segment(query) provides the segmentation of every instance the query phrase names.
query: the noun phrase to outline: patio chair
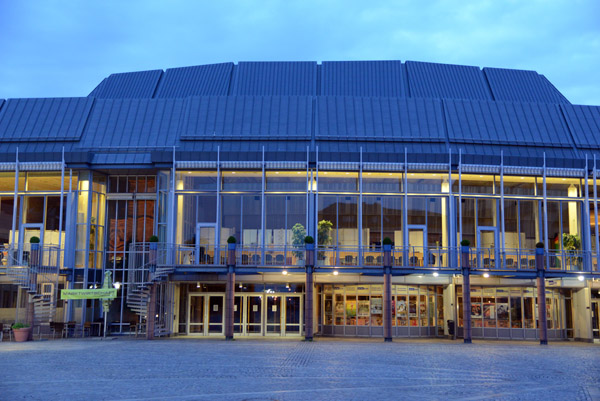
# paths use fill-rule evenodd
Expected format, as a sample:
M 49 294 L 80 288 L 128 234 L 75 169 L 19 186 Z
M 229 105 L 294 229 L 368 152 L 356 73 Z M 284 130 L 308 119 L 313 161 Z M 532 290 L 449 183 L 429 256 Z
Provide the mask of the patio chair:
M 367 256 L 366 257 L 366 265 L 373 265 L 375 260 L 375 258 L 371 255 Z
M 526 268 L 527 266 L 527 258 L 521 258 L 520 263 L 520 267 L 522 268 Z
M 248 265 L 249 260 L 249 256 L 246 254 L 242 254 L 242 265 Z
M 529 259 L 529 260 L 528 264 L 530 268 L 534 268 L 536 267 L 535 264 L 535 259 Z
M 280 254 L 277 254 L 275 260 L 275 261 L 277 265 L 284 265 L 284 255 Z
M 252 263 L 253 265 L 257 265 L 260 264 L 260 255 L 256 254 L 252 255 Z
M 82 329 L 82 337 L 86 336 L 86 332 L 88 337 L 91 335 L 91 329 L 92 327 L 91 322 L 86 322 L 88 321 L 84 322 Z
M 353 256 L 349 255 L 346 255 L 344 259 L 344 264 L 348 265 L 352 265 L 353 263 Z
M 266 265 L 270 265 L 273 264 L 273 259 L 271 254 L 266 254 L 265 257 L 265 263 Z
M 507 258 L 506 261 L 506 265 L 507 269 L 508 267 L 512 268 L 514 263 L 514 259 L 512 258 Z

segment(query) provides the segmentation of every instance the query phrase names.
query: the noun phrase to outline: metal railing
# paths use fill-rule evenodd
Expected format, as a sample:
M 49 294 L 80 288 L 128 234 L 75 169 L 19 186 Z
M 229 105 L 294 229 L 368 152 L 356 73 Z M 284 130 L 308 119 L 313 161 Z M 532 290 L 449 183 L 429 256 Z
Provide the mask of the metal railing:
M 222 266 L 227 265 L 227 245 L 204 245 L 200 246 L 158 243 L 155 257 L 157 266 L 201 267 Z M 393 246 L 391 252 L 391 266 L 397 268 L 413 268 L 438 270 L 447 269 L 455 270 L 460 268 L 460 248 L 411 246 L 403 247 Z M 384 252 L 381 246 L 323 246 L 315 248 L 315 263 L 317 267 L 340 268 L 381 268 L 384 263 Z M 302 267 L 305 263 L 305 250 L 304 246 L 282 245 L 237 245 L 236 250 L 236 266 L 287 267 Z M 471 269 L 478 269 L 520 271 L 535 271 L 535 249 L 521 249 L 469 248 L 469 257 Z M 590 266 L 592 271 L 598 271 L 598 266 L 594 266 L 591 252 L 577 251 L 548 251 L 546 269 L 553 271 L 590 271 L 586 266 Z M 146 275 L 149 269 L 150 253 L 149 244 L 134 244 L 134 265 L 145 266 L 146 271 L 139 271 L 134 274 Z

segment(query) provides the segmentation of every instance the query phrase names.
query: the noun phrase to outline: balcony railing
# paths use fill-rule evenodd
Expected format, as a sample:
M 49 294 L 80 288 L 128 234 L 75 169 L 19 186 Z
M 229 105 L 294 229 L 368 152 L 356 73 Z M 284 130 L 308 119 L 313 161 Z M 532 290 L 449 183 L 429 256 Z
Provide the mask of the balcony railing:
M 155 257 L 156 265 L 170 265 L 182 267 L 223 266 L 227 264 L 227 246 L 204 244 L 200 246 L 158 243 Z M 393 247 L 390 254 L 392 267 L 439 270 L 448 269 L 455 270 L 460 268 L 460 248 L 407 246 L 409 247 Z M 339 246 L 328 246 L 315 248 L 315 267 L 344 269 L 345 268 L 381 268 L 384 263 L 384 252 L 382 247 L 376 246 L 353 247 Z M 276 246 L 238 245 L 236 249 L 236 266 L 256 267 L 303 267 L 305 263 L 305 248 L 291 245 Z M 480 270 L 535 271 L 535 249 L 517 249 L 468 248 L 471 269 Z M 546 271 L 588 271 L 592 261 L 590 252 L 578 251 L 550 251 L 547 256 L 548 260 Z M 149 265 L 151 256 L 148 244 L 133 244 L 131 250 L 136 252 L 135 265 Z M 596 267 L 592 267 L 591 271 L 598 271 Z M 586 258 L 590 258 L 590 263 L 586 263 Z
M 28 244 L 16 244 L 7 248 L 0 249 L 0 266 L 5 267 L 10 267 L 55 268 L 62 267 L 63 263 L 63 253 L 59 247 L 54 245 L 43 245 L 27 243 Z

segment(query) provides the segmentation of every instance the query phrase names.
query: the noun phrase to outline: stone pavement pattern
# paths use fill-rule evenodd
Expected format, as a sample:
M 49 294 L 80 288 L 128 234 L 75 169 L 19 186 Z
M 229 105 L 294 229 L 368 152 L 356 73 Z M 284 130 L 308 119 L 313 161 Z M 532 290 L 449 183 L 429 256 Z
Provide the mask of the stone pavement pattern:
M 498 399 L 505 400 L 600 400 L 600 346 L 568 343 L 558 343 L 543 347 L 533 343 L 479 342 L 469 345 L 451 341 L 398 341 L 387 343 L 371 341 L 322 339 L 311 343 L 295 341 L 267 340 L 242 340 L 233 342 L 183 339 L 153 341 L 119 339 L 111 341 L 75 340 L 74 339 L 23 343 L 0 342 L 0 400 L 385 400 L 419 399 L 460 400 Z

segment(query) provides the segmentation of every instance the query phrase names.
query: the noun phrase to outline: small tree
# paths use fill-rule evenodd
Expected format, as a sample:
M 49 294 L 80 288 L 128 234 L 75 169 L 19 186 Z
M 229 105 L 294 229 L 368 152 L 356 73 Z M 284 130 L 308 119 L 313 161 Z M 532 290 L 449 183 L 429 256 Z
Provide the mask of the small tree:
M 581 241 L 579 236 L 574 234 L 569 234 L 563 233 L 563 248 L 569 256 L 566 257 L 567 261 L 570 265 L 577 265 L 581 262 L 582 258 L 574 252 L 580 250 L 581 246 Z
M 324 246 L 331 245 L 332 241 L 331 234 L 331 230 L 333 226 L 333 222 L 326 220 L 322 220 L 318 222 L 318 246 Z M 318 258 L 322 260 L 325 258 L 325 252 L 321 251 L 322 252 L 318 252 Z
M 292 244 L 296 249 L 300 248 L 304 246 L 304 241 L 306 237 L 306 230 L 304 226 L 300 223 L 296 223 L 292 228 Z M 296 258 L 302 259 L 305 252 L 298 250 L 294 250 L 293 253 Z

